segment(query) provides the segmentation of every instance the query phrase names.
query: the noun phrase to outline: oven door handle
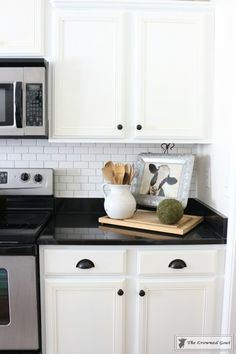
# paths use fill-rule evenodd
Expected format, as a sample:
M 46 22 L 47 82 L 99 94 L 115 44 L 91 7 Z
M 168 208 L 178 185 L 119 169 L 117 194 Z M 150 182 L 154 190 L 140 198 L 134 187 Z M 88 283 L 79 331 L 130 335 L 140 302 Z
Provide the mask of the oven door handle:
M 22 128 L 23 108 L 22 110 L 22 82 L 15 82 L 15 91 L 14 95 L 15 103 L 15 117 L 16 127 L 18 128 Z

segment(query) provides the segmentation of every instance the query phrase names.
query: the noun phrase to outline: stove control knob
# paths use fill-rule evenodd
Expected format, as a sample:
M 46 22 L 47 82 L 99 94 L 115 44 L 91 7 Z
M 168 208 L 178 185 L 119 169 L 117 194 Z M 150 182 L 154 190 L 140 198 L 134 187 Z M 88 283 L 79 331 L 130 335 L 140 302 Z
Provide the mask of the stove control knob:
M 38 183 L 41 183 L 43 179 L 43 176 L 40 174 L 36 174 L 34 177 L 34 181 Z
M 29 181 L 30 177 L 31 176 L 27 173 L 22 173 L 20 177 L 22 181 L 26 182 Z

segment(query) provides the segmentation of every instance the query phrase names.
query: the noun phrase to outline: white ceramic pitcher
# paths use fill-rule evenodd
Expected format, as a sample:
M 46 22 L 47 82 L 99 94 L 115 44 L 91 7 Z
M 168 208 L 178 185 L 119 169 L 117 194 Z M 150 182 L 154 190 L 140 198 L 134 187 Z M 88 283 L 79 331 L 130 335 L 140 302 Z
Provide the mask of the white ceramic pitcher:
M 117 219 L 124 219 L 132 217 L 136 209 L 136 201 L 130 191 L 130 185 L 102 184 L 102 188 L 105 198 L 104 207 L 107 214 L 110 218 Z

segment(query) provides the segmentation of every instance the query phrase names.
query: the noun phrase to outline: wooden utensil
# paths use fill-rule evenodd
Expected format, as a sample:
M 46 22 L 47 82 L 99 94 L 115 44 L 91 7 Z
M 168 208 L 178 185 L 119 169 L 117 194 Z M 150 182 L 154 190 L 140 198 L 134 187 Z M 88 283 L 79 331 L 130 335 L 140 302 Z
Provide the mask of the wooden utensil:
M 112 161 L 108 161 L 104 166 L 102 169 L 103 177 L 109 182 L 113 184 L 115 183 L 114 171 L 113 169 L 114 165 Z
M 112 161 L 107 161 L 104 166 L 104 167 L 108 167 L 113 169 L 113 167 L 114 165 Z
M 130 175 L 129 179 L 129 183 L 130 185 L 135 175 L 135 171 L 133 163 L 131 166 L 130 164 L 130 172 L 129 177 Z
M 125 168 L 124 164 L 120 163 L 116 163 L 118 164 L 114 164 L 113 168 L 114 174 L 114 178 L 116 183 L 119 184 L 123 184 L 123 181 L 125 173 Z
M 110 183 L 114 184 L 114 174 L 113 170 L 112 170 L 109 168 L 103 167 L 102 170 L 103 175 L 104 179 L 108 181 Z
M 130 179 L 130 164 L 125 164 L 125 174 L 123 180 L 123 184 L 131 184 L 129 183 Z

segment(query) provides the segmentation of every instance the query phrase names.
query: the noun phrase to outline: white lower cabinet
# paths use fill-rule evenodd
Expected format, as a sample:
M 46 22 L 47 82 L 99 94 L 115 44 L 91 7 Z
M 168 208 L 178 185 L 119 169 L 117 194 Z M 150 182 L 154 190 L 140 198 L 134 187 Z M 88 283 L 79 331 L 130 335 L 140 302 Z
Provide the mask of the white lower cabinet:
M 200 279 L 182 279 L 159 280 L 149 281 L 144 280 L 139 282 L 140 294 L 141 294 L 138 308 L 139 316 L 139 333 L 143 335 L 139 335 L 139 354 L 166 354 L 175 353 L 175 346 L 178 347 L 178 342 L 174 336 L 189 336 L 216 335 L 216 304 L 215 299 L 216 295 L 215 288 L 216 282 L 214 278 Z
M 47 339 L 46 346 L 46 354 L 94 354 L 98 353 L 107 354 L 123 354 L 122 345 L 122 334 L 124 326 L 123 317 L 124 297 L 119 295 L 119 290 L 123 292 L 124 282 L 113 279 L 108 281 L 98 280 L 83 280 L 70 278 L 66 279 L 54 278 L 45 280 L 45 286 L 46 334 Z
M 93 246 L 40 246 L 40 253 L 42 313 L 43 354 L 168 354 L 175 353 L 178 345 L 175 336 L 186 336 L 219 335 L 220 331 L 224 262 L 224 246 L 175 246 Z M 93 266 L 84 269 L 78 266 L 82 261 Z M 208 354 L 215 352 L 207 350 Z M 205 354 L 206 350 L 199 353 Z M 108 256 L 111 251 L 112 257 Z M 104 261 L 109 258 L 109 262 Z

